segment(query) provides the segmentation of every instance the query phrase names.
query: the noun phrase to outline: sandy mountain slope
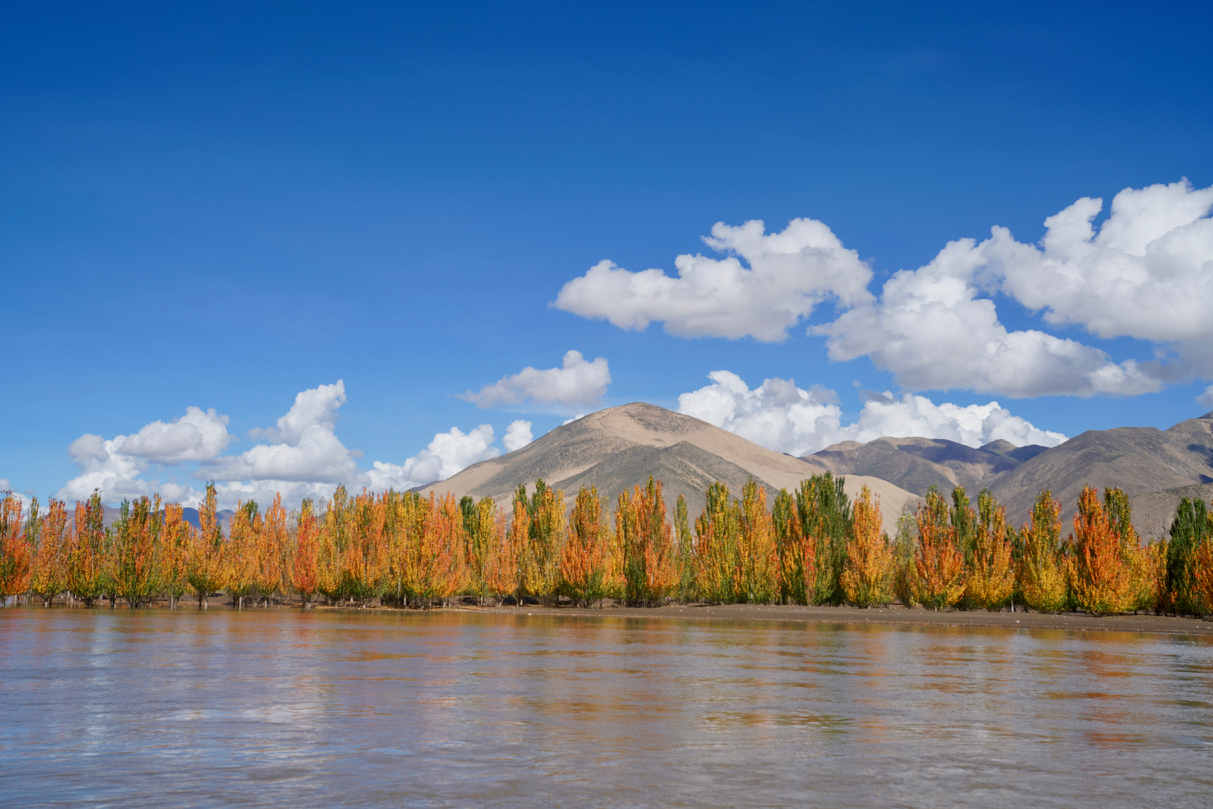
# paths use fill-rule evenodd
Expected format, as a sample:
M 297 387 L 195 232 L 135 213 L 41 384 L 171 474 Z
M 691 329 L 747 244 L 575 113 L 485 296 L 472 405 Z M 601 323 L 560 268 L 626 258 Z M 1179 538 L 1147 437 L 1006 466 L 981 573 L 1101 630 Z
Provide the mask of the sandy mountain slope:
M 1145 539 L 1160 539 L 1167 536 L 1178 506 L 1183 499 L 1201 500 L 1208 504 L 1213 498 L 1213 483 L 1205 483 L 1146 493 L 1130 497 L 1134 526 Z
M 767 487 L 769 500 L 780 488 L 794 489 L 802 480 L 825 470 L 822 466 L 764 448 L 701 420 L 640 402 L 597 412 L 553 430 L 520 450 L 474 465 L 445 481 L 426 487 L 423 491 L 477 497 L 489 496 L 505 506 L 520 484 L 531 488 L 540 477 L 550 486 L 564 490 L 569 505 L 582 485 L 595 486 L 613 499 L 624 488 L 646 481 L 650 475 L 662 480 L 667 504 L 671 509 L 679 494 L 685 495 L 693 519 L 704 507 L 704 491 L 711 482 L 722 481 L 736 495 L 751 477 Z M 897 517 L 906 503 L 917 503 L 918 497 L 885 480 L 859 475 L 846 475 L 846 489 L 853 498 L 864 484 L 880 499 L 886 528 L 892 535 Z
M 1086 484 L 1101 488 L 1118 487 L 1131 496 L 1213 482 L 1213 412 L 1198 419 L 1190 419 L 1167 430 L 1128 427 L 1101 431 L 1088 431 L 1032 458 L 999 479 L 991 489 L 1006 506 L 1009 519 L 1016 524 L 1025 522 L 1037 493 L 1048 488 L 1063 504 L 1063 530 L 1068 531 L 1079 493 Z M 1134 516 L 1139 532 L 1147 534 L 1146 523 Z
M 1008 442 L 1001 441 L 976 449 L 953 441 L 912 437 L 908 438 L 882 438 L 866 443 L 849 441 L 835 444 L 804 459 L 821 464 L 836 474 L 873 476 L 890 482 L 921 497 L 933 484 L 947 495 L 957 486 L 963 486 L 971 496 L 1021 464 L 1021 457 L 1030 457 L 1044 447 L 1016 447 Z

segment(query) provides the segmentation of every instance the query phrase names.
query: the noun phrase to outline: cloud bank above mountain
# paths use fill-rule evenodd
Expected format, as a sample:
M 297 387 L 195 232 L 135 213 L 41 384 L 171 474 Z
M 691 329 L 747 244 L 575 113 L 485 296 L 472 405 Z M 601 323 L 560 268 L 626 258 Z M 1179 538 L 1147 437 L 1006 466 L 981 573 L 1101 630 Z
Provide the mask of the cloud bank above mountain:
M 927 266 L 895 273 L 875 295 L 867 289 L 873 272 L 821 222 L 796 219 L 784 231 L 767 235 L 760 220 L 733 227 L 718 222 L 705 242 L 725 258 L 684 255 L 676 257 L 677 278 L 655 269 L 632 273 L 605 260 L 563 286 L 552 305 L 583 317 L 604 319 L 624 329 L 644 329 L 650 322 L 663 321 L 668 332 L 685 337 L 753 338 L 762 342 L 780 342 L 823 301 L 831 300 L 840 314 L 832 322 L 809 326 L 808 333 L 825 337 L 829 358 L 845 362 L 865 356 L 907 390 L 965 390 L 1015 397 L 1050 395 L 1137 395 L 1161 390 L 1167 382 L 1188 378 L 1213 379 L 1213 188 L 1195 188 L 1185 181 L 1120 191 L 1113 199 L 1109 217 L 1096 228 L 1103 200 L 1084 197 L 1045 221 L 1046 233 L 1038 246 L 1017 242 L 1008 229 L 995 226 L 987 240 L 959 239 L 946 245 Z M 1100 339 L 1125 337 L 1150 343 L 1154 353 L 1171 361 L 1114 360 L 1105 349 L 1046 331 L 1075 326 Z M 999 320 L 998 306 L 1014 305 L 1041 316 L 1041 329 L 1010 330 Z
M 843 414 L 832 391 L 799 389 L 792 380 L 768 379 L 753 390 L 735 373 L 721 370 L 709 374 L 712 384 L 680 396 L 678 411 L 730 431 L 771 450 L 802 456 L 842 441 L 866 442 L 882 437 L 911 437 L 941 438 L 976 447 L 1001 438 L 1019 446 L 1032 444 L 1055 446 L 1067 438 L 1059 433 L 1039 429 L 994 402 L 964 407 L 950 403 L 936 404 L 924 396 L 907 394 L 898 399 L 889 394 L 869 394 L 858 419 L 844 425 Z

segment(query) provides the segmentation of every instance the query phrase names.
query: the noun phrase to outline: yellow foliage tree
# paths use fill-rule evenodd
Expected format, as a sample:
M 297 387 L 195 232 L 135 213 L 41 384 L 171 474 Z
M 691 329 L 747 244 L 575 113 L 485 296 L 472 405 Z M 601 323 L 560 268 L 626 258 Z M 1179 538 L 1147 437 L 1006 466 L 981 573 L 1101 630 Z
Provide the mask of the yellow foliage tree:
M 1009 601 L 1014 590 L 1015 580 L 1011 543 L 1008 538 L 1004 507 L 999 505 L 988 490 L 983 490 L 978 497 L 977 525 L 968 562 L 965 598 L 971 606 L 984 608 L 991 611 L 997 610 Z
M 852 503 L 853 514 L 852 533 L 847 544 L 846 559 L 841 579 L 841 583 L 847 602 L 859 607 L 886 604 L 892 600 L 892 580 L 894 556 L 887 537 L 882 530 L 882 516 L 878 499 L 874 499 L 868 488 L 863 486 L 859 498 Z
M 207 483 L 205 498 L 199 508 L 199 530 L 191 534 L 186 566 L 186 581 L 194 591 L 199 601 L 199 608 L 205 608 L 207 604 L 206 598 L 211 593 L 225 588 L 227 584 L 227 547 L 218 523 L 216 490 L 213 483 Z
M 918 534 L 915 561 L 915 599 L 926 607 L 938 610 L 956 604 L 964 594 L 965 586 L 964 557 L 958 545 L 958 530 L 951 523 L 947 504 L 939 493 L 933 489 L 927 492 L 926 503 L 916 509 L 915 518 Z
M 38 542 L 31 567 L 30 591 L 44 600 L 44 605 L 49 606 L 55 597 L 66 591 L 68 584 L 67 570 L 69 543 L 66 508 L 63 502 L 51 497 L 46 515 L 41 518 L 38 534 Z
M 1033 611 L 1044 613 L 1056 613 L 1066 608 L 1068 600 L 1068 582 L 1064 563 L 1061 557 L 1060 530 L 1060 516 L 1061 504 L 1053 499 L 1050 491 L 1045 490 L 1038 496 L 1028 522 L 1021 533 L 1021 547 L 1016 569 L 1018 589 L 1025 605 Z

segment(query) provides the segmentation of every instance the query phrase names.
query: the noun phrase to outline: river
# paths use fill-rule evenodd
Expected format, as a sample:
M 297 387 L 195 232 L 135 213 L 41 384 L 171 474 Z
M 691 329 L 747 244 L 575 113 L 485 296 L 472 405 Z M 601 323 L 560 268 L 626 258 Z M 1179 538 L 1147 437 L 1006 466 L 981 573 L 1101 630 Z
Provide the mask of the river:
M 11 805 L 109 804 L 127 806 L 563 805 L 1058 806 L 1208 806 L 1213 798 L 1213 640 L 1207 637 L 1123 633 L 651 618 L 532 616 L 517 613 L 147 609 L 140 611 L 23 607 L 0 610 L 0 804 Z

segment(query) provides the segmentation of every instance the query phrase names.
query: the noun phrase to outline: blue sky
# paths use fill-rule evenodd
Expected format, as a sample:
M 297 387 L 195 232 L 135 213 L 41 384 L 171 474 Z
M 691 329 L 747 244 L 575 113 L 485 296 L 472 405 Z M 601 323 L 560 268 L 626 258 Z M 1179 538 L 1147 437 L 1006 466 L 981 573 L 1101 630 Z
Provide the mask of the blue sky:
M 535 438 L 579 412 L 639 400 L 688 411 L 786 452 L 902 426 L 968 441 L 1177 422 L 1213 409 L 1203 394 L 1213 378 L 1213 304 L 1201 300 L 1213 274 L 1205 190 L 1213 186 L 1213 69 L 1203 37 L 1212 16 L 1204 4 L 851 4 L 381 4 L 124 4 L 29 4 L 8 10 L 0 34 L 0 252 L 5 304 L 0 336 L 9 359 L 0 404 L 0 479 L 19 492 L 68 495 L 101 484 L 109 499 L 151 490 L 187 498 L 208 477 L 227 478 L 229 498 L 373 482 L 399 484 L 500 451 L 509 425 L 527 421 Z M 676 256 L 701 254 L 745 286 L 735 324 L 721 329 L 734 301 L 676 285 L 662 303 L 616 295 L 652 267 L 674 278 Z M 762 220 L 769 236 L 798 218 L 820 223 L 838 246 L 810 267 L 797 240 L 786 268 L 779 244 L 703 243 L 716 226 Z M 1045 220 L 1087 198 L 1103 199 L 1088 238 L 1047 254 Z M 939 286 L 921 271 L 950 241 L 976 240 L 940 274 L 968 291 L 920 310 L 902 305 Z M 956 360 L 914 341 L 953 315 L 970 325 Z M 1167 253 L 1101 235 L 1115 196 L 1128 188 L 1118 232 L 1170 239 Z M 591 278 L 555 307 L 562 290 L 606 259 L 617 267 L 609 291 Z M 527 368 L 558 369 L 575 350 L 587 366 L 510 382 L 463 399 Z M 769 333 L 784 292 L 803 302 L 777 341 Z M 1051 311 L 1043 301 L 1078 273 L 1090 277 Z M 1186 310 L 1145 293 L 1162 278 Z M 643 331 L 612 325 L 637 317 L 638 306 L 653 317 Z M 900 270 L 907 290 L 898 300 L 884 285 Z M 190 406 L 216 414 L 176 428 Z M 676 325 L 686 305 L 709 319 Z M 1019 336 L 991 349 L 998 328 Z M 1052 373 L 1038 351 L 1066 360 Z M 984 245 L 996 225 L 1011 235 Z

